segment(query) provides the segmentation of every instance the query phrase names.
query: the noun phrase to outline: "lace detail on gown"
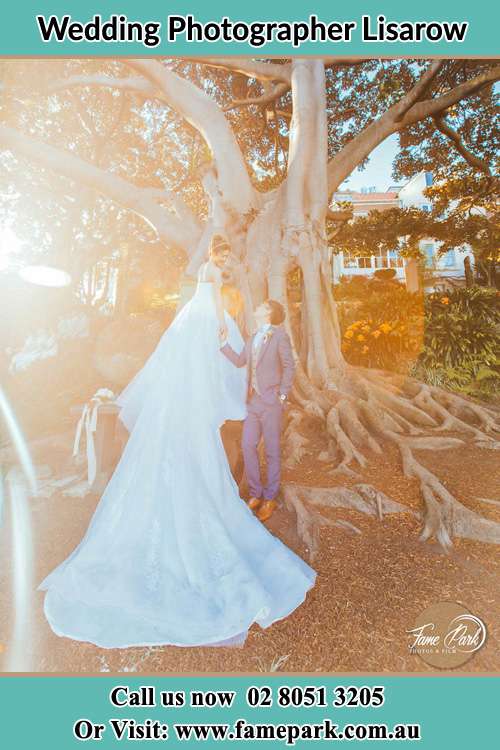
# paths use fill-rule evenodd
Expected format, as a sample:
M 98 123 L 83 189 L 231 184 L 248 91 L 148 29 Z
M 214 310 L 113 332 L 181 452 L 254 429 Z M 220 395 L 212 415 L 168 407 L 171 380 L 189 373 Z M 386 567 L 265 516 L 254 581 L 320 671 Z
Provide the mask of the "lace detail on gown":
M 90 522 L 87 532 L 75 550 L 40 583 L 39 590 L 46 590 L 44 610 L 52 629 L 59 635 L 90 642 L 104 648 L 168 644 L 181 646 L 230 645 L 243 642 L 253 622 L 265 627 L 288 615 L 302 602 L 315 580 L 315 572 L 261 524 L 240 498 L 228 464 L 218 427 L 227 419 L 243 419 L 246 415 L 246 368 L 236 369 L 221 352 L 212 282 L 199 281 L 195 295 L 178 314 L 145 365 L 119 397 L 120 417 L 131 433 L 127 445 Z M 229 342 L 239 352 L 244 344 L 234 320 L 226 314 Z

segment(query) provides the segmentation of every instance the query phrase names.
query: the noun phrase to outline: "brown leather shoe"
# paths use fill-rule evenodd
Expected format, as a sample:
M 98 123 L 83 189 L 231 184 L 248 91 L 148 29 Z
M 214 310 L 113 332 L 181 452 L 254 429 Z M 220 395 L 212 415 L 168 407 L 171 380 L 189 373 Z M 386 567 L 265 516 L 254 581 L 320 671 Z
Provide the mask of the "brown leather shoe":
M 274 500 L 267 500 L 262 503 L 260 508 L 256 514 L 259 519 L 263 522 L 267 521 L 271 516 L 275 510 L 277 506 L 277 502 Z
M 257 510 L 260 506 L 262 502 L 261 498 L 252 497 L 248 500 L 247 504 L 249 508 L 253 511 Z

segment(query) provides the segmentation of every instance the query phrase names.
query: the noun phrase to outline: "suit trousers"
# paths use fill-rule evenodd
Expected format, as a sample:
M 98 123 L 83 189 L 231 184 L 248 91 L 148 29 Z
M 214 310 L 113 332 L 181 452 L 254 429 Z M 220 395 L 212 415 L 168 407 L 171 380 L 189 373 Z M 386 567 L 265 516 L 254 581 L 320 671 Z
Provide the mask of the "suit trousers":
M 244 422 L 242 441 L 242 446 L 246 475 L 251 496 L 268 500 L 274 499 L 279 490 L 281 471 L 281 436 L 283 405 L 278 398 L 274 404 L 267 404 L 255 390 L 250 397 L 248 404 L 248 414 Z M 263 437 L 267 469 L 267 480 L 265 485 L 262 481 L 259 462 L 258 447 L 261 437 Z

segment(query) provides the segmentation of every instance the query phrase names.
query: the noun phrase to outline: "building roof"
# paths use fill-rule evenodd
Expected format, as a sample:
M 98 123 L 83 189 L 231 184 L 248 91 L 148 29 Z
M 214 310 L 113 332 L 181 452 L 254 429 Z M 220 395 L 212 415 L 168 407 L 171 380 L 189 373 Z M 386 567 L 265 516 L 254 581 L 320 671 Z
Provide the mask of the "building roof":
M 398 199 L 398 192 L 374 192 L 368 193 L 352 192 L 352 198 L 353 202 L 372 202 L 376 201 L 378 202 L 393 201 Z
M 333 197 L 335 201 L 339 202 L 342 201 L 349 201 L 355 203 L 359 202 L 382 201 L 393 201 L 398 199 L 399 192 L 393 190 L 389 190 L 385 192 L 370 192 L 348 191 L 336 191 Z

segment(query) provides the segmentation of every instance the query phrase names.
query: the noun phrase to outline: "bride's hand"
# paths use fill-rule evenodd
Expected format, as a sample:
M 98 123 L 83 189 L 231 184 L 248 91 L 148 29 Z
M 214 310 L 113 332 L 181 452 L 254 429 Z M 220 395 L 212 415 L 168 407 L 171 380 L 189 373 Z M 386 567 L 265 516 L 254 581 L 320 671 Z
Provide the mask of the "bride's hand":
M 221 342 L 225 341 L 227 339 L 228 333 L 228 329 L 226 324 L 225 323 L 220 325 L 219 330 L 219 337 Z

